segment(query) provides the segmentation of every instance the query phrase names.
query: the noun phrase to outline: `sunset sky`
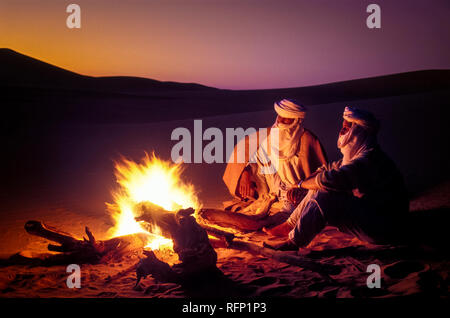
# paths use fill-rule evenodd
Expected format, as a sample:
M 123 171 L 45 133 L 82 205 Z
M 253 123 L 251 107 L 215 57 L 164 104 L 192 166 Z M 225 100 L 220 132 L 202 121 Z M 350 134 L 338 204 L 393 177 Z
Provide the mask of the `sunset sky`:
M 319 0 L 302 1 L 228 0 L 149 0 L 145 1 L 89 0 L 27 0 L 0 0 L 0 45 L 82 74 L 96 76 L 125 75 L 146 77 L 166 81 L 194 82 L 221 88 L 241 89 L 294 87 L 422 69 L 450 68 L 450 0 L 412 1 Z M 66 25 L 66 6 L 74 2 L 81 6 L 82 29 L 68 29 Z M 366 6 L 374 2 L 381 6 L 381 29 L 373 30 L 366 28 Z

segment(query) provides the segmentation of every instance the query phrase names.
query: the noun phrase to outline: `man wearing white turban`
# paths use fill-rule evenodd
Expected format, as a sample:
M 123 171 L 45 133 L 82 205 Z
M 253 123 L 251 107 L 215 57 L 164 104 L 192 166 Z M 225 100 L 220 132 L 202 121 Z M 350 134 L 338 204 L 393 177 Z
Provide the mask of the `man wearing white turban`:
M 253 198 L 268 193 L 275 194 L 285 205 L 282 210 L 290 213 L 296 207 L 286 199 L 286 194 L 289 189 L 296 187 L 299 182 L 310 176 L 313 171 L 327 162 L 325 153 L 319 139 L 302 125 L 306 114 L 306 108 L 294 100 L 284 99 L 274 104 L 274 108 L 278 116 L 274 124 L 269 130 L 268 136 L 259 140 L 260 136 L 256 134 L 259 141 L 257 150 L 253 153 L 246 152 L 247 157 L 244 163 L 229 162 L 224 174 L 223 179 L 231 194 L 240 199 Z M 269 173 L 261 172 L 268 162 L 276 166 L 276 170 Z M 249 140 L 253 136 L 246 136 L 245 147 L 249 148 Z
M 407 195 L 402 176 L 392 161 L 380 148 L 375 137 L 379 128 L 378 120 L 370 113 L 366 111 L 346 107 L 343 116 L 343 125 L 339 135 L 337 145 L 343 155 L 342 159 L 320 168 L 308 178 L 299 184 L 299 188 L 307 189 L 308 193 L 300 203 L 287 221 L 272 229 L 264 229 L 267 233 L 277 236 L 289 236 L 288 240 L 280 245 L 271 247 L 282 250 L 296 249 L 307 246 L 320 231 L 327 225 L 335 226 L 341 231 L 353 235 L 366 242 L 377 244 L 394 243 L 399 241 L 400 237 L 401 221 L 405 219 L 409 206 Z M 287 195 L 291 200 L 298 196 L 299 189 L 293 189 Z

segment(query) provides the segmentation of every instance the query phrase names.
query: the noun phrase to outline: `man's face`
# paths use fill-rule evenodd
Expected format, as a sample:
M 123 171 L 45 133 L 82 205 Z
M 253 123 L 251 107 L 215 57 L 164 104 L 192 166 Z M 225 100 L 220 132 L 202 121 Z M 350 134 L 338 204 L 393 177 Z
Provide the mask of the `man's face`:
M 293 123 L 294 121 L 294 119 L 292 118 L 285 118 L 278 115 L 277 120 L 277 122 L 285 125 L 289 125 Z
M 344 119 L 339 135 L 345 135 L 350 129 L 352 125 L 352 123 L 345 120 Z

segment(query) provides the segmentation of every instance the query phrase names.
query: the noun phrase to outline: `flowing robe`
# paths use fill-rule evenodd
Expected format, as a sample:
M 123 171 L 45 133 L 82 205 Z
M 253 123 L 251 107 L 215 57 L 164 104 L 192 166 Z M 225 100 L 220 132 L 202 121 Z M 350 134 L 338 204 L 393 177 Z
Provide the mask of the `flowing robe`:
M 401 240 L 402 224 L 406 217 L 409 207 L 407 192 L 400 172 L 388 156 L 376 145 L 348 164 L 343 165 L 341 160 L 320 168 L 315 180 L 320 190 L 310 190 L 291 215 L 287 222 L 294 228 L 289 235 L 290 239 L 300 247 L 307 246 L 314 237 L 327 225 L 335 226 L 343 232 L 357 236 L 361 240 L 377 244 L 394 243 Z
M 263 194 L 269 192 L 275 193 L 277 187 L 274 185 L 279 177 L 275 174 L 261 174 L 257 163 L 248 163 L 257 149 L 251 149 L 251 146 L 255 141 L 259 148 L 266 136 L 260 136 L 259 131 L 254 134 L 247 136 L 237 144 L 229 159 L 225 172 L 223 176 L 223 180 L 232 196 L 238 196 L 237 193 L 240 176 L 246 167 L 250 165 L 258 193 Z M 286 180 L 280 180 L 291 185 L 294 181 L 295 184 L 308 177 L 321 166 L 327 163 L 326 154 L 318 138 L 308 129 L 304 129 L 301 137 L 299 146 L 296 153 L 290 161 L 290 164 L 296 166 L 295 173 L 292 174 L 295 180 L 290 181 Z M 245 147 L 245 160 L 242 162 L 236 162 L 237 154 L 237 150 L 239 146 Z M 270 128 L 268 128 L 269 133 L 270 135 Z

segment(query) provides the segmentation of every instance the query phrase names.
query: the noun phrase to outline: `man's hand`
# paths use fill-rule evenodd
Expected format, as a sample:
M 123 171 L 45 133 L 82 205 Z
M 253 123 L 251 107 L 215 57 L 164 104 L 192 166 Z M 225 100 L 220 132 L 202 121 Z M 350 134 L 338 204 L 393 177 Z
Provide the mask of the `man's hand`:
M 286 197 L 290 202 L 294 204 L 298 204 L 304 197 L 306 193 L 306 190 L 298 188 L 293 188 L 287 191 Z
M 253 184 L 252 186 L 251 178 L 251 174 L 248 170 L 244 170 L 240 178 L 238 190 L 239 191 L 239 195 L 243 198 L 245 198 L 249 197 L 253 195 L 255 190 Z

